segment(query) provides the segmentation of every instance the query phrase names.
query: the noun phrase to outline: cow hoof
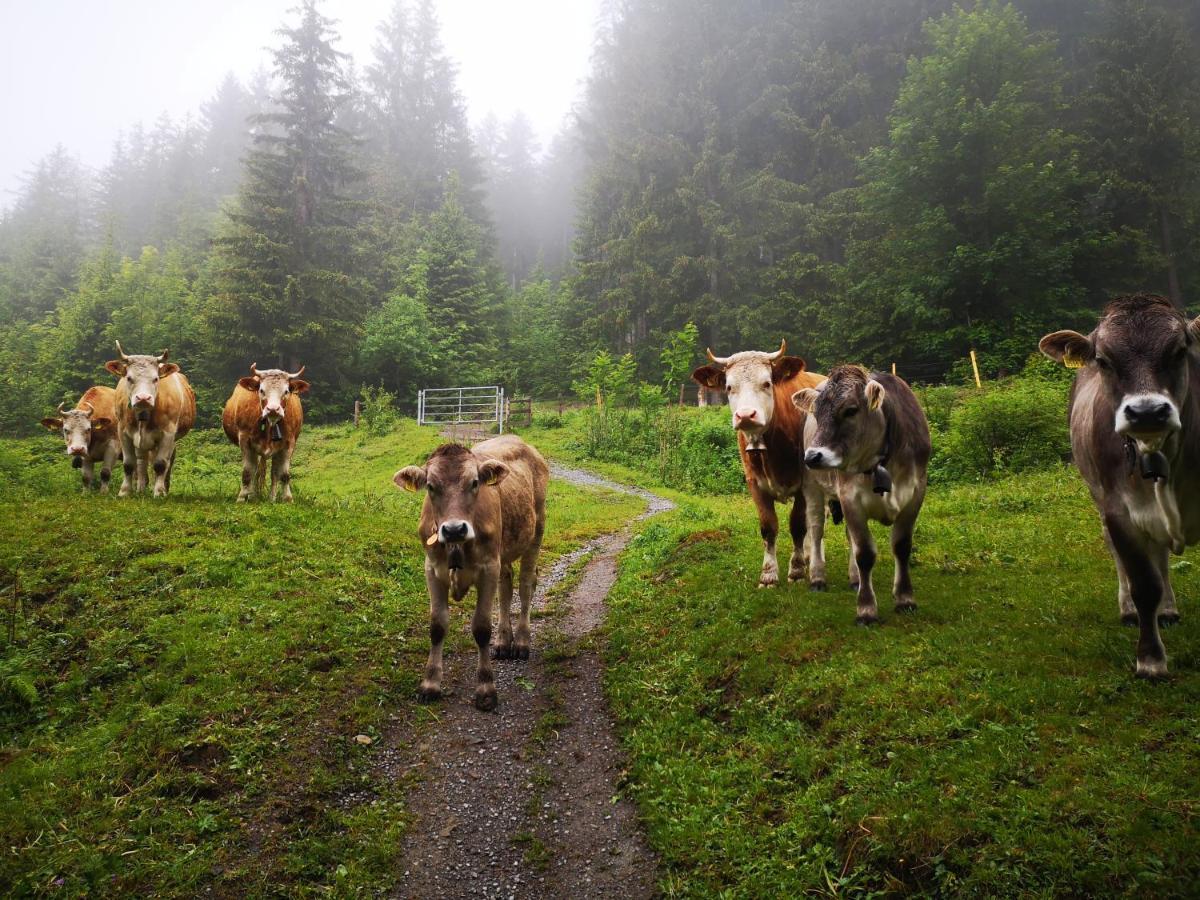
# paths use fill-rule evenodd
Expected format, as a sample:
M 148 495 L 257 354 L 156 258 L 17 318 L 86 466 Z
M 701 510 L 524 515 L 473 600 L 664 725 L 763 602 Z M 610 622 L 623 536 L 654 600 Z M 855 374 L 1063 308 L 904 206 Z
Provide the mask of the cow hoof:
M 897 602 L 894 607 L 895 611 L 899 613 L 905 613 L 915 611 L 917 608 L 915 601 L 909 600 Z
M 861 614 L 857 616 L 856 615 L 855 624 L 859 626 L 867 627 L 878 624 L 880 620 L 877 614 Z
M 810 582 L 809 589 L 813 592 L 823 592 L 827 591 L 827 583 L 822 580 Z
M 858 581 L 853 581 L 853 580 L 849 582 L 849 587 L 850 591 L 854 592 L 858 591 L 860 586 Z
M 494 687 L 486 691 L 482 689 L 477 690 L 474 697 L 474 705 L 478 710 L 486 712 L 492 711 L 496 709 L 498 702 L 497 694 Z
M 442 695 L 440 687 L 432 686 L 422 686 L 418 691 L 418 702 L 423 704 L 436 702 L 441 699 Z
M 1180 620 L 1180 615 L 1178 612 L 1160 613 L 1158 619 L 1159 626 L 1168 627 L 1178 624 Z
M 778 577 L 773 575 L 769 576 L 765 575 L 760 578 L 758 586 L 761 588 L 774 587 L 778 585 Z
M 513 647 L 509 645 L 496 644 L 491 646 L 491 658 L 497 660 L 507 660 L 515 657 L 515 653 Z
M 1139 619 L 1137 613 L 1126 613 L 1121 615 L 1120 622 L 1123 626 L 1132 627 L 1137 627 L 1139 623 Z
M 1145 661 L 1138 659 L 1136 666 L 1136 677 L 1149 680 L 1157 680 L 1166 678 L 1168 674 L 1167 665 L 1165 660 L 1149 660 Z
M 527 646 L 521 646 L 514 649 L 513 654 L 513 659 L 528 660 L 530 655 L 530 648 Z

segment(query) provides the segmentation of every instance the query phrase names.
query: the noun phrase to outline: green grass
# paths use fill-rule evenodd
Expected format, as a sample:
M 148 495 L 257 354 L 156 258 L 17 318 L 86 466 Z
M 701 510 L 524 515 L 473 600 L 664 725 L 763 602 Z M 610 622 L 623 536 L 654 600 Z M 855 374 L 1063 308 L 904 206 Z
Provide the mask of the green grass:
M 1173 672 L 1166 684 L 1140 683 L 1132 675 L 1135 632 L 1117 624 L 1116 581 L 1093 507 L 1076 472 L 1057 468 L 984 485 L 933 486 L 917 530 L 914 576 L 919 611 L 903 617 L 890 610 L 891 555 L 883 548 L 874 578 L 885 622 L 872 630 L 854 626 L 854 600 L 845 580 L 846 548 L 841 528 L 827 532 L 831 591 L 817 595 L 798 585 L 768 591 L 755 588 L 762 549 L 748 498 L 693 499 L 644 525 L 627 552 L 610 603 L 607 685 L 631 759 L 629 786 L 664 862 L 668 895 L 738 897 L 912 893 L 949 896 L 1193 895 L 1200 880 L 1200 626 L 1186 601 L 1200 592 L 1200 570 L 1188 559 L 1173 563 L 1185 621 L 1165 634 Z
M 169 500 L 84 496 L 53 438 L 0 442 L 0 657 L 0 882 L 17 894 L 52 892 L 191 896 L 208 888 L 235 895 L 374 892 L 391 886 L 404 827 L 403 785 L 381 777 L 355 735 L 417 734 L 428 718 L 413 702 L 428 645 L 422 553 L 414 534 L 420 497 L 393 488 L 392 472 L 423 457 L 439 442 L 436 434 L 405 422 L 393 435 L 372 438 L 349 428 L 310 428 L 303 436 L 293 465 L 296 504 L 234 504 L 240 473 L 237 453 L 218 431 L 185 437 Z M 643 507 L 640 500 L 553 483 L 544 564 L 596 534 L 616 528 Z M 450 637 L 449 666 L 461 665 L 470 641 L 456 608 Z

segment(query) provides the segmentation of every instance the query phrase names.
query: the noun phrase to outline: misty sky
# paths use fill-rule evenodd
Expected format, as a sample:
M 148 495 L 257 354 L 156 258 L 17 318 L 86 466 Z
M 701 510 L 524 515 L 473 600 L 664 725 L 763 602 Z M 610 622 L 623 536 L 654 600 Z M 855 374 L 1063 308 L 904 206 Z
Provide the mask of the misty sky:
M 0 207 L 10 205 L 22 173 L 60 142 L 95 169 L 105 165 L 118 133 L 140 119 L 148 128 L 163 110 L 177 118 L 199 109 L 228 70 L 245 80 L 258 68 L 269 64 L 268 47 L 279 43 L 274 31 L 286 18 L 294 0 L 0 0 L 0 120 L 6 124 L 0 146 Z M 522 108 L 533 122 L 544 146 L 558 129 L 587 73 L 599 0 L 438 0 L 444 44 L 459 66 L 459 84 L 474 124 L 490 110 L 502 119 Z M 341 46 L 361 66 L 370 60 L 376 26 L 388 14 L 393 0 L 326 0 L 319 6 L 325 15 L 339 20 Z

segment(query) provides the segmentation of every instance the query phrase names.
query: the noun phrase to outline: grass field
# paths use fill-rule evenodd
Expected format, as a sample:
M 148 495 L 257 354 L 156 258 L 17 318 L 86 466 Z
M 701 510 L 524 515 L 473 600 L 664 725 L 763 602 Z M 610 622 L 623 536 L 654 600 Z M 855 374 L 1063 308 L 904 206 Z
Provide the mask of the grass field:
M 846 583 L 846 545 L 841 529 L 829 531 L 830 592 L 817 595 L 798 585 L 769 591 L 755 588 L 762 550 L 748 498 L 681 498 L 680 509 L 647 523 L 630 548 L 611 601 L 608 686 L 631 758 L 629 781 L 666 868 L 664 888 L 669 895 L 737 897 L 914 893 L 945 896 L 1195 896 L 1200 888 L 1200 622 L 1188 601 L 1200 593 L 1200 572 L 1190 557 L 1173 562 L 1173 578 L 1185 618 L 1165 634 L 1173 672 L 1166 683 L 1148 684 L 1132 677 L 1135 631 L 1118 625 L 1115 577 L 1090 500 L 1076 471 L 1065 468 L 983 484 L 932 487 L 917 532 L 914 573 L 919 611 L 903 617 L 890 611 L 891 552 L 883 548 L 875 576 L 884 622 L 869 631 L 854 625 L 854 598 Z M 570 453 L 570 436 L 553 429 L 530 437 Z
M 423 457 L 439 441 L 435 433 L 405 423 L 395 434 L 372 438 L 348 428 L 307 429 L 293 467 L 296 504 L 234 504 L 240 471 L 237 453 L 219 432 L 194 433 L 182 441 L 172 495 L 167 501 L 85 496 L 53 437 L 0 443 L 0 678 L 0 883 L 15 893 L 192 895 L 209 888 L 226 895 L 320 893 L 357 894 L 391 885 L 404 824 L 403 785 L 379 779 L 356 735 L 378 736 L 384 727 L 422 729 L 431 717 L 412 702 L 428 645 L 422 554 L 414 533 L 420 498 L 392 487 L 392 472 Z M 639 500 L 554 483 L 548 504 L 546 562 L 588 538 L 618 526 L 642 508 Z M 461 609 L 452 611 L 449 666 L 462 665 L 474 652 Z

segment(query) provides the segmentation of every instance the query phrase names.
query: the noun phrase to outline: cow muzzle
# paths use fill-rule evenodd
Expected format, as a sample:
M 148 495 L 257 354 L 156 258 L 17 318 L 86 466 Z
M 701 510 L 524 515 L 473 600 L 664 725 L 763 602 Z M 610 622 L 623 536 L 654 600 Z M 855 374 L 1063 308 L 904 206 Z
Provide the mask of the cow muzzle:
M 1117 433 L 1135 440 L 1142 452 L 1153 452 L 1158 450 L 1169 435 L 1180 430 L 1181 426 L 1177 405 L 1169 398 L 1161 393 L 1127 396 L 1118 408 L 1115 425 Z
M 842 463 L 842 457 L 827 447 L 812 447 L 804 453 L 804 463 L 808 468 L 816 470 L 838 468 Z
M 87 448 L 82 446 L 71 446 L 66 449 L 69 456 L 80 457 L 85 455 L 87 451 Z
M 448 544 L 461 544 L 474 537 L 473 530 L 469 522 L 461 520 L 448 520 L 440 525 L 439 535 L 442 542 Z

